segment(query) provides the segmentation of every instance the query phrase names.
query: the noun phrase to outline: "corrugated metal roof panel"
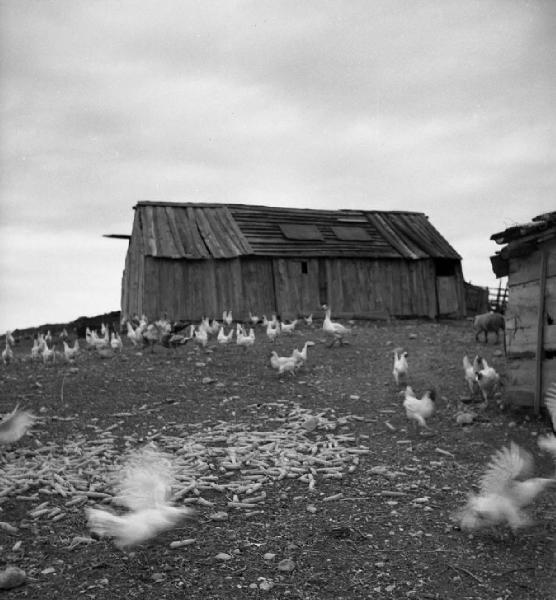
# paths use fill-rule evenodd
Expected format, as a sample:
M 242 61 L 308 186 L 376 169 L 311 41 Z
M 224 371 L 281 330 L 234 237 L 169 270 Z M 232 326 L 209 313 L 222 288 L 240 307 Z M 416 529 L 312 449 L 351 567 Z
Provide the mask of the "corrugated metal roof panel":
M 459 255 L 430 223 L 423 213 L 373 211 L 297 209 L 235 204 L 162 203 L 140 201 L 135 208 L 140 210 L 144 245 L 150 255 L 161 257 L 202 259 L 207 258 L 230 258 L 250 254 L 262 256 L 303 256 L 308 257 L 329 256 L 420 259 L 429 257 L 460 259 Z M 320 239 L 294 239 L 283 232 L 308 225 L 319 231 Z M 340 227 L 343 235 L 337 235 Z

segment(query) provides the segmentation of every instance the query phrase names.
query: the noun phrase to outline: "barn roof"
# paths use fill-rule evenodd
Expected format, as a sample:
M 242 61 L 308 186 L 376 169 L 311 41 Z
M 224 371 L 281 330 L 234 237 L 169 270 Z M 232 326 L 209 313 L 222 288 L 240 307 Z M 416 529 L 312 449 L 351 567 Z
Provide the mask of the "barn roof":
M 417 259 L 422 258 L 446 258 L 460 260 L 460 256 L 432 225 L 423 213 L 397 211 L 321 210 L 288 208 L 235 204 L 170 203 L 141 201 L 135 207 L 147 254 L 157 257 L 203 259 L 208 258 L 231 258 L 244 255 L 275 256 L 302 256 L 306 257 L 331 256 Z
M 493 270 L 495 274 L 498 278 L 509 275 L 509 265 L 508 260 L 513 257 L 529 254 L 537 249 L 537 243 L 545 241 L 556 236 L 556 211 L 539 215 L 533 218 L 531 222 L 515 225 L 508 228 L 503 231 L 491 235 L 490 239 L 494 241 L 499 245 L 506 244 L 503 248 L 490 258 Z

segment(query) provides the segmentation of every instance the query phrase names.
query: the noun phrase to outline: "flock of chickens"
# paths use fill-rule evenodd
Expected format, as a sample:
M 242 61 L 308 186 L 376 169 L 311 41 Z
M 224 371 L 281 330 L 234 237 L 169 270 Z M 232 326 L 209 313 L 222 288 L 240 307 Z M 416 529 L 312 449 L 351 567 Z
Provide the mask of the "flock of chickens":
M 145 541 L 195 514 L 188 508 L 172 506 L 169 499 L 173 481 L 171 459 L 150 446 L 133 455 L 118 477 L 119 502 L 129 510 L 126 514 L 118 515 L 105 510 L 90 508 L 86 509 L 89 528 L 98 535 L 113 538 L 119 547 L 131 546 Z M 513 442 L 492 456 L 480 481 L 478 493 L 469 494 L 467 503 L 455 516 L 461 529 L 474 530 L 506 524 L 514 531 L 529 524 L 530 520 L 524 509 L 533 503 L 544 490 L 556 484 L 556 471 L 551 477 L 532 477 L 533 459 L 530 454 Z M 268 339 L 274 341 L 279 334 L 293 333 L 298 322 L 282 323 L 274 315 L 271 320 L 250 315 L 250 328 L 238 323 L 233 327 L 232 312 L 224 312 L 222 323 L 204 318 L 199 325 L 191 324 L 179 329 L 165 318 L 150 324 L 145 317 L 124 323 L 128 338 L 134 347 L 161 345 L 175 347 L 191 341 L 206 350 L 210 335 L 215 337 L 219 345 L 231 344 L 235 335 L 236 344 L 246 350 L 255 343 L 255 324 L 262 324 Z M 406 416 L 415 426 L 428 429 L 427 421 L 435 411 L 435 391 L 427 389 L 419 399 L 407 383 L 409 369 L 407 352 L 397 348 L 394 352 L 393 378 L 400 391 Z M 463 359 L 464 376 L 472 396 L 478 388 L 484 400 L 483 409 L 500 385 L 500 377 L 484 358 L 477 356 L 472 363 L 466 355 Z M 17 407 L 0 422 L 0 444 L 10 444 L 21 438 L 39 420 L 33 414 Z M 307 351 L 315 343 L 307 340 L 301 350 L 295 349 L 290 356 L 280 356 L 273 350 L 269 363 L 277 372 L 294 374 L 307 360 Z M 103 325 L 100 334 L 86 329 L 86 345 L 97 351 L 121 352 L 123 344 L 119 334 Z M 551 454 L 556 464 L 556 384 L 547 392 L 546 405 L 552 421 L 553 433 L 539 437 L 538 444 L 540 449 Z M 330 308 L 324 304 L 323 332 L 329 341 L 329 347 L 348 343 L 346 339 L 354 329 L 332 321 Z M 45 361 L 57 359 L 50 333 L 35 338 L 31 357 Z M 64 359 L 73 361 L 80 351 L 77 339 L 71 347 L 62 331 Z M 5 351 L 1 354 L 5 365 L 13 359 L 13 337 L 7 331 Z M 307 325 L 312 325 L 312 314 L 304 318 Z

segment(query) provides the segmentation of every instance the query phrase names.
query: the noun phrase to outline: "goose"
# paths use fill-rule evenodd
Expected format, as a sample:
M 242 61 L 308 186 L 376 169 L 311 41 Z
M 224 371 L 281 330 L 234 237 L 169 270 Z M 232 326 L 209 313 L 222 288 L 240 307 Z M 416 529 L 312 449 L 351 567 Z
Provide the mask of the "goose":
M 339 323 L 333 322 L 331 319 L 331 308 L 325 304 L 321 306 L 325 311 L 325 317 L 323 323 L 323 329 L 325 334 L 332 338 L 332 342 L 328 345 L 332 347 L 337 340 L 340 345 L 345 344 L 344 337 L 351 333 L 351 329 Z
M 302 366 L 307 360 L 307 354 L 309 345 L 314 347 L 315 343 L 311 341 L 306 341 L 301 351 L 294 349 L 292 354 L 292 358 L 294 358 L 299 366 Z

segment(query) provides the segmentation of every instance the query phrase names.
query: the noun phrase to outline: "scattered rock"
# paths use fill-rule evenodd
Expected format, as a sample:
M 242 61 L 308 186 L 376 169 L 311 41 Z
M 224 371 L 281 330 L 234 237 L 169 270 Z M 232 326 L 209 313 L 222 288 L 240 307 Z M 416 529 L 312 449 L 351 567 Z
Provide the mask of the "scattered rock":
M 21 569 L 17 567 L 10 566 L 0 572 L 0 588 L 5 590 L 10 589 L 23 585 L 26 581 L 26 573 Z
M 223 561 L 227 561 L 232 559 L 232 557 L 230 554 L 224 553 L 218 553 L 215 557 L 216 560 Z
M 289 559 L 284 559 L 278 563 L 277 568 L 279 570 L 285 572 L 289 572 L 293 571 L 296 567 L 296 566 L 293 560 Z

